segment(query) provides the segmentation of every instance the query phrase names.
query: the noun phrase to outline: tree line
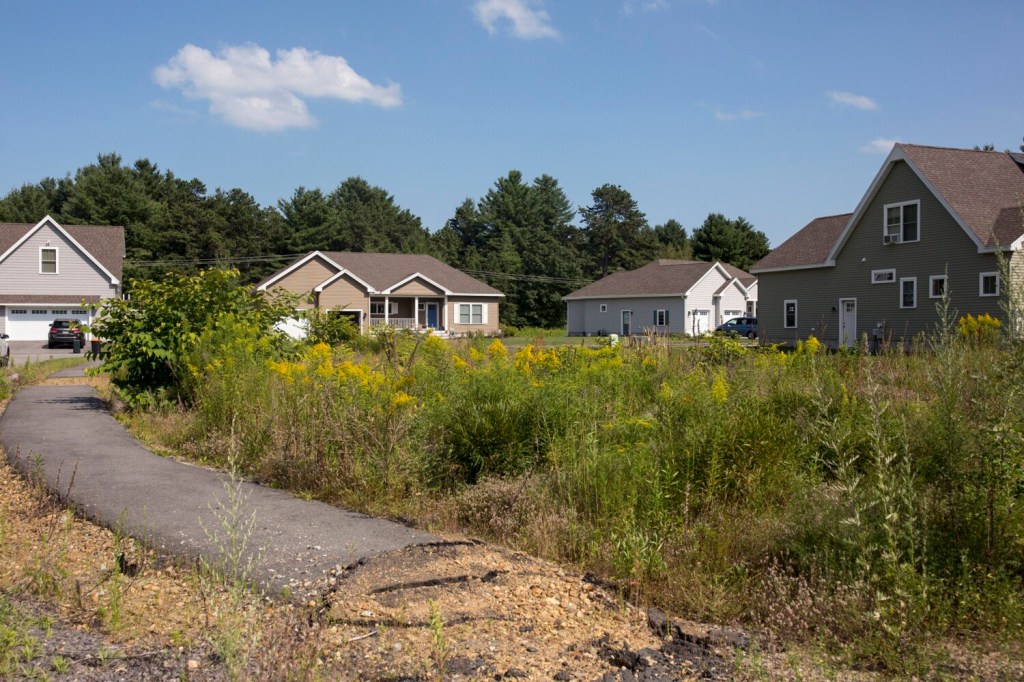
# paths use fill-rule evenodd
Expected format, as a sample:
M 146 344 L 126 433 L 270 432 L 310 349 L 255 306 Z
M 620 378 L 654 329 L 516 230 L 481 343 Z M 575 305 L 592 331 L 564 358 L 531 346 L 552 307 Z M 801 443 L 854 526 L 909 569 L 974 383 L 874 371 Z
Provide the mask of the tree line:
M 657 258 L 724 261 L 745 269 L 769 252 L 767 237 L 742 217 L 732 219 L 715 212 L 690 233 L 674 218 L 652 227 L 627 189 L 609 183 L 592 190 L 590 206 L 574 207 L 555 178 L 544 174 L 528 182 L 517 169 L 498 179 L 481 199 L 466 198 L 441 228 L 431 233 L 416 215 L 400 206 L 386 190 L 356 176 L 344 180 L 331 192 L 300 187 L 275 206 L 260 206 L 252 195 L 239 188 L 209 191 L 201 179 L 183 179 L 144 158 L 127 165 L 119 155 L 111 152 L 59 180 L 51 177 L 16 188 L 0 199 L 0 222 L 34 223 L 48 214 L 65 224 L 113 224 L 125 226 L 126 250 L 125 279 L 159 279 L 169 272 L 190 273 L 215 262 L 231 262 L 252 283 L 283 266 L 289 259 L 276 257 L 316 250 L 427 253 L 488 283 L 507 294 L 500 313 L 503 325 L 555 327 L 564 324 L 564 295 L 611 272 L 637 268 Z

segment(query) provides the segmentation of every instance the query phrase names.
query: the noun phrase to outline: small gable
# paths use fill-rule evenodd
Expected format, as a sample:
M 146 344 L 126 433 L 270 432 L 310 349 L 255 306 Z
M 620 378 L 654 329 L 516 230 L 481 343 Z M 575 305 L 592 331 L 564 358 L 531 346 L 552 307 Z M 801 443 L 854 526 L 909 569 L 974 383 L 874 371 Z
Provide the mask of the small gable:
M 365 287 L 349 274 L 345 273 L 331 281 L 322 288 L 319 294 L 319 304 L 321 308 L 326 309 L 340 308 L 345 309 L 362 309 L 366 307 L 362 304 L 368 297 Z
M 412 296 L 442 296 L 444 293 L 440 288 L 426 281 L 422 277 L 417 277 L 391 291 L 391 295 Z
M 337 269 L 321 256 L 316 255 L 270 284 L 267 288 L 271 290 L 280 289 L 300 294 L 311 294 L 314 288 L 336 273 Z

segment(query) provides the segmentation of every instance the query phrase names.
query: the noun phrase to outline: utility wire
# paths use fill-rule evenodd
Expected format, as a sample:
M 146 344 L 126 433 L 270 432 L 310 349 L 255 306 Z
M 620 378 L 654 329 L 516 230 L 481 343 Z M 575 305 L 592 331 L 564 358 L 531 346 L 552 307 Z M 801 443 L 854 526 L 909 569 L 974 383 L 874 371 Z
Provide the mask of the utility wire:
M 169 267 L 203 265 L 242 264 L 269 262 L 277 262 L 296 259 L 306 254 L 284 254 L 267 256 L 244 256 L 217 258 L 193 259 L 140 260 L 132 261 L 124 261 L 127 266 L 144 268 L 151 267 Z M 570 278 L 520 273 L 509 273 L 471 269 L 459 269 L 465 274 L 476 277 L 538 283 L 580 285 L 589 283 L 593 280 L 582 278 Z

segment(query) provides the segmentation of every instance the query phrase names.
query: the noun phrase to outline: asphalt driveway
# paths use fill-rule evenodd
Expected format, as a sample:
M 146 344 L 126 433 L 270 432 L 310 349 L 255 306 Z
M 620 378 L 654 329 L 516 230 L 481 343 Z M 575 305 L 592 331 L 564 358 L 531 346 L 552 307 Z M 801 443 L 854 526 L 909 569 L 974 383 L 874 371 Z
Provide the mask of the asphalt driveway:
M 60 347 L 49 349 L 46 341 L 9 340 L 9 344 L 12 365 L 17 366 L 29 361 L 33 363 L 51 359 L 69 357 L 84 357 L 85 352 L 89 348 L 84 348 L 79 355 L 75 356 L 71 347 Z
M 216 563 L 223 559 L 220 549 L 228 538 L 223 530 L 233 501 L 225 489 L 226 475 L 159 456 L 148 451 L 121 427 L 88 385 L 30 386 L 18 391 L 0 418 L 0 441 L 10 462 L 26 475 L 40 469 L 51 490 L 57 491 L 84 514 L 104 525 L 142 540 L 159 551 L 187 558 L 202 556 Z M 437 537 L 394 523 L 296 497 L 281 491 L 244 482 L 239 489 L 245 500 L 236 519 L 254 518 L 246 555 L 254 561 L 251 578 L 275 593 L 285 589 L 298 598 L 311 582 L 323 577 L 331 568 L 411 545 L 438 541 Z

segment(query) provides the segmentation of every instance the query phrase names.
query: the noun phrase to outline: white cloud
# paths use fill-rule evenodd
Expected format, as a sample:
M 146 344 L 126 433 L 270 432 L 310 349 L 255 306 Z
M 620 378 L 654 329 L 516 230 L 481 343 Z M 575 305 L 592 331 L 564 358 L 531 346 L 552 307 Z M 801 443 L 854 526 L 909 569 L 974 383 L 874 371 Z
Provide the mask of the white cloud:
M 759 112 L 748 109 L 737 112 L 726 112 L 718 110 L 714 110 L 714 115 L 716 120 L 725 122 L 743 120 L 748 120 L 760 117 L 764 115 L 763 112 Z
M 867 153 L 888 154 L 896 143 L 897 143 L 901 140 L 886 138 L 876 138 L 861 147 L 860 152 Z
M 649 12 L 654 12 L 668 9 L 670 4 L 668 0 L 624 0 L 622 7 L 622 13 L 627 16 L 633 15 L 636 11 Z
M 851 107 L 863 110 L 873 111 L 878 109 L 878 103 L 872 98 L 865 96 L 842 91 L 831 90 L 826 92 L 826 95 L 832 104 Z
M 472 7 L 477 19 L 492 35 L 497 32 L 497 23 L 501 20 L 506 20 L 512 24 L 512 33 L 515 37 L 523 39 L 558 38 L 560 33 L 551 25 L 549 15 L 541 6 L 541 0 L 478 0 Z
M 180 88 L 189 98 L 209 100 L 210 111 L 234 126 L 261 131 L 278 131 L 290 128 L 314 126 L 316 121 L 308 111 L 305 99 L 318 97 L 370 103 L 384 108 L 401 105 L 400 85 L 392 83 L 386 86 L 375 85 L 354 71 L 344 58 L 299 48 L 277 51 L 275 61 L 266 49 L 254 44 L 224 48 L 216 55 L 205 49 L 188 44 L 166 63 L 154 68 L 153 79 L 163 88 Z

